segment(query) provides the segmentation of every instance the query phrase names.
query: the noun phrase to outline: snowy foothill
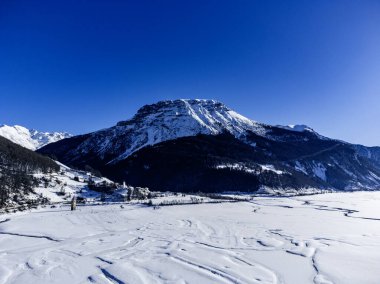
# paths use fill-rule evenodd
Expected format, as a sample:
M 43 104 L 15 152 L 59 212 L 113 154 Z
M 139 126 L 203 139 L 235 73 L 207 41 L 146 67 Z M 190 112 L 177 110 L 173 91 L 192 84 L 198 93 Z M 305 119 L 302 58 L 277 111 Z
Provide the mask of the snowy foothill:
M 97 177 L 85 171 L 74 170 L 58 162 L 57 162 L 60 166 L 60 171 L 56 173 L 44 174 L 33 174 L 39 181 L 39 186 L 34 188 L 34 192 L 39 196 L 47 198 L 50 203 L 58 203 L 68 201 L 74 196 L 86 199 L 87 202 L 97 200 L 95 199 L 100 199 L 101 194 L 88 188 L 89 179 L 95 183 L 113 183 L 109 179 L 102 177 Z M 33 195 L 29 196 L 32 200 Z
M 21 211 L 36 207 L 42 204 L 56 204 L 69 203 L 73 197 L 77 198 L 81 202 L 90 203 L 102 201 L 115 201 L 122 198 L 123 185 L 119 185 L 104 177 L 98 177 L 89 172 L 72 169 L 58 162 L 55 162 L 60 166 L 60 170 L 56 172 L 46 172 L 48 173 L 36 172 L 31 174 L 34 178 L 32 190 L 17 198 L 10 198 L 5 206 L 0 208 L 0 214 L 4 213 Z M 102 190 L 108 187 L 113 190 L 102 195 Z M 89 184 L 94 186 L 90 188 Z M 98 191 L 96 187 L 100 187 Z
M 255 197 L 249 201 L 229 203 L 208 203 L 157 207 L 138 204 L 79 205 L 76 211 L 71 211 L 67 204 L 53 208 L 47 207 L 31 211 L 0 215 L 0 283 L 291 283 L 325 283 L 370 284 L 379 283 L 380 245 L 380 192 L 355 192 L 351 193 L 333 193 L 305 196 L 283 197 Z M 162 195 L 161 199 L 181 198 Z

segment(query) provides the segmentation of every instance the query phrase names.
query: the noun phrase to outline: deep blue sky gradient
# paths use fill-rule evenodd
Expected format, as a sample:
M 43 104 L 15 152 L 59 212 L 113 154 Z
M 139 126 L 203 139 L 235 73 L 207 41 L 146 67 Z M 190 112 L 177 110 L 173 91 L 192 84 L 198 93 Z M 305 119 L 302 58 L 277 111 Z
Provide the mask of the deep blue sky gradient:
M 324 135 L 366 145 L 380 145 L 380 1 L 373 0 L 263 1 L 248 0 L 214 1 L 164 1 L 98 1 L 94 0 L 34 1 L 1 0 L 0 5 L 0 123 L 21 125 L 47 131 L 66 131 L 76 134 L 83 133 L 114 125 L 118 121 L 131 117 L 141 105 L 166 99 L 187 98 L 207 98 L 219 100 L 244 115 L 258 121 L 273 124 L 307 124 Z

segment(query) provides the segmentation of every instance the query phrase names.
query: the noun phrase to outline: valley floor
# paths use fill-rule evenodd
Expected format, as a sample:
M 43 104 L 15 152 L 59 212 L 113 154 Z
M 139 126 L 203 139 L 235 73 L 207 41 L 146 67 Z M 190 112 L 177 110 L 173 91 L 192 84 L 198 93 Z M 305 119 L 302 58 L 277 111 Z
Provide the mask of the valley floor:
M 222 283 L 350 283 L 380 283 L 380 192 L 357 192 L 353 193 L 338 193 L 288 198 L 256 198 L 249 202 L 169 206 L 156 209 L 140 205 L 116 205 L 80 206 L 77 211 L 71 212 L 67 206 L 41 209 L 30 212 L 0 215 L 0 283 Z

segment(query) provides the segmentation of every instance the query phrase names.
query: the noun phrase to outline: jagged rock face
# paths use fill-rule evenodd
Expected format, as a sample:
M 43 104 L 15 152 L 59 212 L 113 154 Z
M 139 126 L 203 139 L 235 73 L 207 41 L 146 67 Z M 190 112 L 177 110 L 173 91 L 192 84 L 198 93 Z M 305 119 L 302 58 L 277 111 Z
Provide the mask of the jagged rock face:
M 128 131 L 131 138 L 130 142 L 124 153 L 117 157 L 116 160 L 123 160 L 136 151 L 148 145 L 154 145 L 158 143 L 182 137 L 194 136 L 200 134 L 217 135 L 227 131 L 237 137 L 241 137 L 245 135 L 246 131 L 252 131 L 258 134 L 264 135 L 266 131 L 264 126 L 258 123 L 248 119 L 231 110 L 221 103 L 211 100 L 176 100 L 174 101 L 165 101 L 155 104 L 142 107 L 131 120 L 118 123 L 116 127 L 118 133 Z
M 0 128 L 0 135 L 19 145 L 31 150 L 35 150 L 40 148 L 50 143 L 56 142 L 58 141 L 73 136 L 69 134 L 62 132 L 55 132 L 51 133 L 47 132 L 42 132 L 35 130 L 30 130 L 24 127 L 16 125 L 14 126 L 2 125 Z
M 352 145 L 355 150 L 359 156 L 366 158 L 377 164 L 377 163 L 380 164 L 380 147 L 367 147 L 360 145 Z
M 370 148 L 359 145 L 354 145 L 322 136 L 307 126 L 271 126 L 253 121 L 235 112 L 219 102 L 211 100 L 175 100 L 162 102 L 142 107 L 132 119 L 119 122 L 116 126 L 99 131 L 63 140 L 43 147 L 40 152 L 52 155 L 60 161 L 71 166 L 82 168 L 88 165 L 119 181 L 125 181 L 136 186 L 147 186 L 157 190 L 162 189 L 182 191 L 195 191 L 207 188 L 208 191 L 227 190 L 254 191 L 264 186 L 284 189 L 293 188 L 299 189 L 307 187 L 344 190 L 361 189 L 380 189 L 380 152 L 378 148 Z

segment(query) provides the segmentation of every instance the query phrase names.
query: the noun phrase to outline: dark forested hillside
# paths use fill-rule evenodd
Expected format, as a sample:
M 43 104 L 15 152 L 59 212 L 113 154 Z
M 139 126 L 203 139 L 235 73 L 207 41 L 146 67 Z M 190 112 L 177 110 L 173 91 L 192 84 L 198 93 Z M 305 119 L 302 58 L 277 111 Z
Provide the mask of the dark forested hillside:
M 371 160 L 357 153 L 352 145 L 335 140 L 327 139 L 320 139 L 313 134 L 293 132 L 274 128 L 271 135 L 277 135 L 285 141 L 278 139 L 272 140 L 252 133 L 246 137 L 244 142 L 227 133 L 219 135 L 200 135 L 181 138 L 160 143 L 156 145 L 145 147 L 122 161 L 112 164 L 102 163 L 96 159 L 85 159 L 73 161 L 60 149 L 65 140 L 50 145 L 42 150 L 52 150 L 56 145 L 58 150 L 50 152 L 62 162 L 72 167 L 84 168 L 87 164 L 100 171 L 104 175 L 114 180 L 127 183 L 136 186 L 146 186 L 153 190 L 164 190 L 188 192 L 200 191 L 207 192 L 234 191 L 256 191 L 263 187 L 282 189 L 296 189 L 308 188 L 341 190 L 364 189 L 372 189 L 379 184 L 380 168 Z
M 59 170 L 59 166 L 54 161 L 47 157 L 41 155 L 18 145 L 0 136 L 0 207 L 1 207 L 12 201 L 18 202 L 24 195 L 30 193 L 35 182 L 32 174 L 39 172 L 45 173 Z
M 285 166 L 254 148 L 226 133 L 218 136 L 206 135 L 199 135 L 192 137 L 186 137 L 164 142 L 150 147 L 146 147 L 128 158 L 118 163 L 101 168 L 105 174 L 118 181 L 126 181 L 130 184 L 146 186 L 154 190 L 164 190 L 192 192 L 200 191 L 205 192 L 238 191 L 252 192 L 258 190 L 261 186 L 302 188 L 303 187 L 318 187 L 322 184 L 311 177 Z M 274 168 L 261 166 L 270 163 Z

